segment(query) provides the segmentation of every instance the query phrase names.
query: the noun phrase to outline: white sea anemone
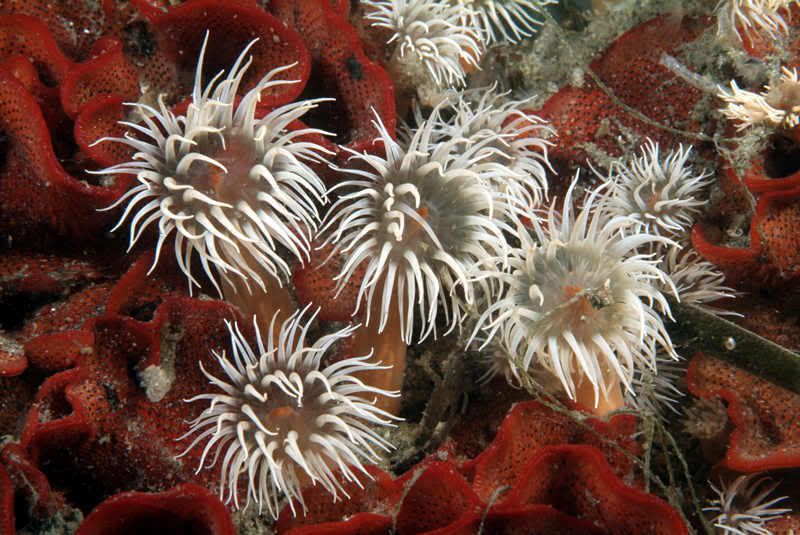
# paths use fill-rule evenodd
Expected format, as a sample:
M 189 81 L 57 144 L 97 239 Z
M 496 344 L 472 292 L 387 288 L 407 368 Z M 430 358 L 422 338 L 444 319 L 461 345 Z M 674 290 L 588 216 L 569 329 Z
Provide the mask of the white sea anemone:
M 547 4 L 557 3 L 557 0 L 450 0 L 451 4 L 460 4 L 470 8 L 470 13 L 465 21 L 469 26 L 480 28 L 487 36 L 487 44 L 503 41 L 514 43 L 532 34 L 541 23 L 537 16 Z
M 664 418 L 668 411 L 679 415 L 677 407 L 680 401 L 686 394 L 680 387 L 686 372 L 685 364 L 676 361 L 658 352 L 656 358 L 656 364 L 655 368 L 646 367 L 637 369 L 633 377 L 631 390 L 627 394 L 627 404 L 640 413 Z
M 471 16 L 471 10 L 460 4 L 451 5 L 439 0 L 363 0 L 366 12 L 366 18 L 374 26 L 389 29 L 393 34 L 387 44 L 396 43 L 395 56 L 411 63 L 419 62 L 424 68 L 435 83 L 440 86 L 454 86 L 463 85 L 466 74 L 463 65 L 470 65 L 476 69 L 485 46 L 480 29 L 466 26 L 463 21 Z
M 788 497 L 769 498 L 770 494 L 776 489 L 779 483 L 769 483 L 769 477 L 762 477 L 758 474 L 738 476 L 731 484 L 720 483 L 720 488 L 710 484 L 717 496 L 704 511 L 716 513 L 711 522 L 725 534 L 738 535 L 771 535 L 771 531 L 766 526 L 767 522 L 781 517 L 791 512 L 789 508 L 773 507 Z
M 507 199 L 507 206 L 525 210 L 537 207 L 547 196 L 547 169 L 551 169 L 547 156 L 547 147 L 553 144 L 546 139 L 556 133 L 542 118 L 523 110 L 533 99 L 507 100 L 508 92 L 498 94 L 493 86 L 484 89 L 459 92 L 452 106 L 454 112 L 452 118 L 441 123 L 440 139 L 464 138 L 466 147 L 475 154 L 475 160 L 481 164 L 482 170 L 480 174 L 487 184 Z
M 499 375 L 503 377 L 509 385 L 516 386 L 520 384 L 519 375 L 519 370 L 516 360 L 516 355 L 512 354 L 503 340 L 499 339 L 491 342 L 481 354 L 481 360 L 486 369 L 479 379 L 479 383 L 485 383 L 490 381 Z
M 749 38 L 763 33 L 771 39 L 776 39 L 781 35 L 788 34 L 788 25 L 786 18 L 790 17 L 789 10 L 792 4 L 800 4 L 797 0 L 721 0 L 718 4 L 716 9 L 718 20 L 718 34 L 731 33 L 741 40 L 740 31 Z
M 620 381 L 629 388 L 636 367 L 656 368 L 656 348 L 661 347 L 670 358 L 677 358 L 659 313 L 652 307 L 655 303 L 665 315 L 669 313 L 668 303 L 656 285 L 669 280 L 650 256 L 635 253 L 642 245 L 666 240 L 644 232 L 628 236 L 621 235 L 620 230 L 632 224 L 629 217 L 610 217 L 606 211 L 607 195 L 602 186 L 590 192 L 584 205 L 575 216 L 572 205 L 575 181 L 566 194 L 563 211 L 557 212 L 553 203 L 544 222 L 531 212 L 532 231 L 520 224 L 517 233 L 521 246 L 509 253 L 509 270 L 493 273 L 505 285 L 478 320 L 473 337 L 482 329 L 488 342 L 499 332 L 512 354 L 519 355 L 525 369 L 536 363 L 551 371 L 560 381 L 570 397 L 575 399 L 577 385 L 586 380 L 590 381 L 598 405 L 601 392 L 605 400 Z
M 476 283 L 469 273 L 474 266 L 505 256 L 507 245 L 499 223 L 493 218 L 493 211 L 502 205 L 485 185 L 474 168 L 472 153 L 457 148 L 460 140 L 432 141 L 438 108 L 414 133 L 407 146 L 402 146 L 394 140 L 378 118 L 375 124 L 387 156 L 353 154 L 369 170 L 350 170 L 358 179 L 343 182 L 336 187 L 351 190 L 334 203 L 322 230 L 331 232 L 325 241 L 334 245 L 334 254 L 345 255 L 345 261 L 337 280 L 339 289 L 343 288 L 361 264 L 366 263 L 366 271 L 357 296 L 359 304 L 366 302 L 366 322 L 372 321 L 370 311 L 374 299 L 380 300 L 380 318 L 379 331 L 383 331 L 395 300 L 403 340 L 409 342 L 412 337 L 415 303 L 422 321 L 420 341 L 434 331 L 439 305 L 443 305 L 450 329 L 458 325 L 463 315 L 459 303 L 473 304 Z
M 667 273 L 682 303 L 698 306 L 710 312 L 720 315 L 739 315 L 736 313 L 725 311 L 714 307 L 708 304 L 723 299 L 730 299 L 736 297 L 737 292 L 731 288 L 724 285 L 725 276 L 714 264 L 701 259 L 695 250 L 687 248 L 681 249 L 675 246 L 670 246 L 660 265 L 661 269 Z
M 339 479 L 359 483 L 360 473 L 369 478 L 361 460 L 374 463 L 381 459 L 375 448 L 389 450 L 391 445 L 371 429 L 369 425 L 388 426 L 396 418 L 376 407 L 374 396 L 394 396 L 398 394 L 366 385 L 356 377 L 359 373 L 386 368 L 369 362 L 369 356 L 344 359 L 323 367 L 322 361 L 334 344 L 350 336 L 356 328 L 352 326 L 320 338 L 311 346 L 306 345 L 306 334 L 317 313 L 304 321 L 307 308 L 292 315 L 281 325 L 277 340 L 273 339 L 275 316 L 266 339 L 262 339 L 254 317 L 257 348 L 251 346 L 236 324 L 227 324 L 231 337 L 232 360 L 223 353 L 213 353 L 226 377 L 221 379 L 199 366 L 208 379 L 220 391 L 196 396 L 186 401 L 210 401 L 209 406 L 191 424 L 191 429 L 179 441 L 198 433 L 182 456 L 206 439 L 198 471 L 205 467 L 208 454 L 214 451 L 211 467 L 224 452 L 221 469 L 220 496 L 239 509 L 239 483 L 246 483 L 247 504 L 254 500 L 261 511 L 265 506 L 273 517 L 277 517 L 279 498 L 284 494 L 294 514 L 296 501 L 306 510 L 300 488 L 306 483 L 320 484 L 336 501 L 341 495 L 348 497 Z
M 608 207 L 612 214 L 630 217 L 634 224 L 626 231 L 634 233 L 650 233 L 675 238 L 685 233 L 691 226 L 704 201 L 701 194 L 702 190 L 712 182 L 711 173 L 705 171 L 697 173 L 687 162 L 691 154 L 691 147 L 680 145 L 677 150 L 671 151 L 662 157 L 658 144 L 649 139 L 642 147 L 640 156 L 632 158 L 630 162 L 618 161 L 612 165 L 608 179 L 611 183 Z
M 263 276 L 280 279 L 280 274 L 289 274 L 289 267 L 276 247 L 279 243 L 300 260 L 308 259 L 310 238 L 319 220 L 317 205 L 325 200 L 325 185 L 306 162 L 323 162 L 325 150 L 306 136 L 323 132 L 310 128 L 291 129 L 290 124 L 316 105 L 321 99 L 301 101 L 280 107 L 259 118 L 254 115 L 262 91 L 298 81 L 275 79 L 293 65 L 273 69 L 236 103 L 238 89 L 252 60 L 246 56 L 255 41 L 246 46 L 224 79 L 221 71 L 202 89 L 202 65 L 208 38 L 206 33 L 198 61 L 191 101 L 185 115 L 175 116 L 160 97 L 158 110 L 141 103 L 130 104 L 140 113 L 143 124 L 122 123 L 136 133 L 120 138 L 103 138 L 127 144 L 137 150 L 132 161 L 113 166 L 100 172 L 136 175 L 139 183 L 108 208 L 127 203 L 115 230 L 130 218 L 130 247 L 134 246 L 149 226 L 157 221 L 159 233 L 153 269 L 166 239 L 174 235 L 174 251 L 179 266 L 188 279 L 190 288 L 201 285 L 192 275 L 191 262 L 195 251 L 206 274 L 220 293 L 218 277 L 229 282 L 231 275 L 263 287 Z
M 728 105 L 721 110 L 725 117 L 738 123 L 737 130 L 741 131 L 756 125 L 762 125 L 774 128 L 793 128 L 800 123 L 800 81 L 797 68 L 782 67 L 781 75 L 778 83 L 773 86 L 766 86 L 760 94 L 740 89 L 733 79 L 730 83 L 730 91 L 720 86 L 717 96 Z

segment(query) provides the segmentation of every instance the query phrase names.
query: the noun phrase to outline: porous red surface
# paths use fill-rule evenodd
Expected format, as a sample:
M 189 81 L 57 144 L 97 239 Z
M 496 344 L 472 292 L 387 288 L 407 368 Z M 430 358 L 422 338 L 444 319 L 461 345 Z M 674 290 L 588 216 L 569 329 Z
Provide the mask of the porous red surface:
M 180 481 L 197 480 L 193 473 L 197 465 L 199 452 L 195 449 L 180 462 L 174 458 L 189 444 L 175 442 L 188 428 L 175 423 L 193 419 L 203 409 L 197 404 L 187 404 L 183 400 L 206 391 L 206 380 L 197 365 L 199 359 L 219 374 L 209 352 L 197 354 L 196 348 L 223 348 L 229 342 L 223 319 L 233 319 L 231 308 L 218 302 L 202 302 L 187 298 L 168 300 L 156 308 L 151 321 L 143 322 L 128 317 L 107 315 L 95 321 L 92 328 L 93 344 L 88 351 L 79 352 L 75 367 L 49 377 L 40 389 L 23 431 L 22 442 L 38 463 L 45 465 L 49 478 L 63 482 L 65 478 L 85 482 L 87 495 L 78 497 L 88 503 L 117 489 L 164 489 Z M 158 365 L 174 370 L 175 378 L 165 398 L 157 401 L 148 398 L 140 374 L 150 365 Z M 206 470 L 201 477 L 215 478 L 213 470 Z
M 566 86 L 548 99 L 538 113 L 553 124 L 558 134 L 557 144 L 551 151 L 551 158 L 563 175 L 567 170 L 583 163 L 588 155 L 584 144 L 594 144 L 609 155 L 618 156 L 622 152 L 617 139 L 622 136 L 621 126 L 630 129 L 643 138 L 648 137 L 665 146 L 672 146 L 684 140 L 673 131 L 655 126 L 652 122 L 675 129 L 695 132 L 700 126 L 690 120 L 690 116 L 701 95 L 700 91 L 679 78 L 660 63 L 662 55 L 678 56 L 681 45 L 693 41 L 711 23 L 710 19 L 681 17 L 663 15 L 628 30 L 614 41 L 589 67 L 606 87 L 606 91 L 585 74 L 581 87 Z M 631 113 L 612 99 L 606 92 L 610 92 L 623 104 L 642 113 L 649 122 Z
M 742 369 L 710 356 L 698 353 L 690 361 L 687 373 L 687 384 L 692 394 L 704 398 L 720 397 L 727 402 L 729 419 L 735 425 L 724 460 L 726 467 L 739 472 L 756 472 L 786 468 L 797 468 L 800 464 L 800 422 L 796 416 L 800 411 L 800 395 L 762 379 Z
M 161 493 L 148 493 L 132 491 L 117 494 L 98 505 L 84 521 L 77 532 L 77 535 L 135 535 L 145 533 L 184 533 L 196 535 L 234 535 L 236 532 L 229 512 L 219 499 L 203 487 L 185 482 Z
M 633 438 L 637 425 L 637 418 L 631 415 L 616 415 L 608 423 L 589 418 L 584 426 L 568 415 L 551 410 L 536 402 L 526 402 L 515 405 L 504 419 L 493 442 L 478 457 L 463 464 L 463 471 L 470 475 L 475 491 L 487 503 L 495 490 L 506 485 L 514 486 L 521 476 L 518 469 L 540 449 L 549 446 L 572 444 L 587 444 L 597 447 L 612 462 L 617 476 L 628 481 L 632 480 L 633 455 L 638 451 L 638 445 Z
M 561 445 L 542 448 L 527 463 L 519 474 L 518 482 L 504 497 L 504 503 L 517 507 L 526 505 L 541 504 L 549 505 L 564 513 L 602 528 L 604 533 L 625 533 L 630 534 L 647 533 L 669 535 L 676 535 L 688 532 L 679 514 L 658 498 L 625 485 L 615 475 L 601 453 L 595 448 L 584 445 Z
M 753 222 L 760 236 L 764 255 L 769 262 L 777 271 L 781 279 L 795 279 L 800 273 L 800 250 L 797 245 L 800 241 L 800 189 L 792 189 L 765 193 L 760 197 Z
M 15 528 L 20 530 L 27 527 L 15 522 L 15 511 L 26 511 L 26 524 L 46 526 L 56 515 L 65 520 L 73 516 L 73 511 L 65 502 L 62 495 L 52 489 L 46 477 L 30 459 L 26 451 L 17 444 L 11 443 L 0 449 L 0 535 L 11 535 L 16 533 Z
M 312 90 L 336 98 L 334 102 L 321 105 L 318 116 L 325 117 L 322 126 L 337 134 L 335 141 L 358 151 L 372 149 L 372 143 L 377 134 L 371 123 L 378 115 L 389 132 L 394 132 L 396 122 L 393 86 L 385 69 L 370 60 L 365 54 L 358 35 L 342 14 L 331 8 L 331 0 L 278 0 L 270 3 L 271 11 L 295 27 L 303 37 L 312 59 L 312 66 L 309 82 Z
M 362 500 L 356 490 L 355 507 L 331 503 L 330 496 L 311 487 L 304 496 L 314 514 L 293 518 L 287 507 L 282 512 L 277 526 L 279 533 L 312 535 L 328 533 L 377 533 L 391 523 L 400 534 L 472 534 L 480 524 L 496 526 L 494 533 L 615 533 L 652 533 L 675 534 L 688 533 L 680 515 L 662 500 L 624 482 L 620 475 L 631 481 L 631 459 L 638 447 L 632 437 L 636 419 L 619 415 L 607 423 L 589 418 L 580 423 L 537 402 L 519 403 L 510 411 L 491 445 L 474 460 L 459 463 L 439 460 L 447 449 L 424 460 L 396 480 L 373 468 L 377 483 L 369 484 Z
M 337 281 L 333 279 L 340 274 L 344 259 L 343 255 L 335 255 L 329 259 L 328 258 L 334 246 L 329 245 L 321 248 L 312 248 L 312 260 L 304 264 L 295 264 L 292 280 L 296 296 L 301 306 L 309 304 L 320 307 L 319 318 L 326 321 L 347 321 L 351 320 L 356 309 L 358 290 L 361 284 L 366 265 L 360 265 L 338 295 L 336 291 Z

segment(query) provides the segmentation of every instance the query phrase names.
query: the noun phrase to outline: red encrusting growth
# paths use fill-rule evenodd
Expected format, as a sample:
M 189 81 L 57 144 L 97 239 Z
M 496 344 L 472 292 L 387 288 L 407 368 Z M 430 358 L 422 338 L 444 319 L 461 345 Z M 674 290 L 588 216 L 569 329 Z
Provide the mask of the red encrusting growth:
M 326 116 L 322 126 L 337 133 L 336 142 L 357 151 L 374 151 L 373 141 L 378 135 L 372 124 L 376 112 L 389 132 L 394 132 L 396 123 L 393 85 L 385 69 L 367 57 L 356 31 L 332 5 L 330 0 L 278 0 L 271 3 L 270 9 L 283 20 L 294 26 L 303 37 L 312 59 L 312 67 L 309 83 L 324 94 L 335 97 L 335 102 L 321 106 L 319 112 Z M 340 6 L 339 11 L 346 9 Z
M 326 321 L 351 321 L 356 308 L 356 300 L 363 275 L 366 267 L 359 267 L 356 276 L 352 277 L 338 295 L 336 291 L 337 281 L 333 279 L 340 273 L 343 260 L 342 255 L 336 255 L 323 264 L 330 254 L 334 246 L 328 245 L 318 250 L 312 243 L 312 260 L 302 265 L 296 264 L 293 271 L 292 280 L 296 296 L 301 307 L 310 304 L 314 307 L 320 307 L 319 319 Z
M 78 530 L 76 535 L 135 535 L 143 533 L 185 533 L 195 535 L 232 535 L 236 533 L 230 513 L 225 505 L 205 488 L 195 484 L 183 483 L 161 493 L 149 493 L 132 491 L 119 493 L 102 502 L 88 515 Z
M 17 532 L 15 528 L 21 531 L 37 525 L 47 525 L 55 517 L 60 517 L 63 522 L 74 516 L 72 509 L 65 501 L 61 494 L 53 490 L 47 478 L 31 460 L 26 452 L 17 444 L 11 443 L 0 449 L 0 535 L 12 535 Z M 24 526 L 15 522 L 15 510 L 27 510 L 26 521 L 32 526 Z
M 530 401 L 516 404 L 509 412 L 500 426 L 493 442 L 476 458 L 466 462 L 462 468 L 471 478 L 475 490 L 484 501 L 488 501 L 495 489 L 508 485 L 513 486 L 521 479 L 519 470 L 539 449 L 549 446 L 572 444 L 587 444 L 599 448 L 613 465 L 617 476 L 628 481 L 632 478 L 633 458 L 640 448 L 633 437 L 637 426 L 637 418 L 631 415 L 618 415 L 605 422 L 592 418 L 581 424 L 568 415 L 549 409 L 537 402 Z M 575 405 L 570 405 L 576 410 L 581 410 Z
M 800 189 L 766 192 L 759 199 L 754 218 L 752 223 L 759 234 L 764 256 L 767 260 L 777 271 L 777 275 L 781 280 L 796 279 L 800 273 L 800 251 L 798 247 L 800 240 Z
M 725 458 L 725 467 L 740 472 L 756 472 L 788 468 L 797 468 L 800 464 L 800 420 L 796 417 L 800 412 L 800 395 L 753 375 L 742 369 L 710 356 L 698 353 L 690 361 L 687 373 L 687 384 L 691 393 L 697 397 L 706 398 L 720 397 L 728 403 L 728 414 L 735 428 L 731 435 Z
M 699 125 L 690 119 L 691 113 L 702 95 L 701 91 L 688 84 L 662 64 L 662 57 L 679 55 L 679 46 L 695 40 L 712 21 L 708 18 L 681 18 L 663 15 L 628 30 L 616 39 L 600 57 L 588 65 L 617 99 L 629 107 L 642 113 L 650 120 L 668 127 L 696 131 Z M 617 140 L 626 128 L 638 134 L 643 142 L 646 136 L 665 146 L 674 145 L 683 140 L 673 132 L 647 123 L 615 103 L 589 76 L 585 75 L 582 87 L 565 86 L 550 98 L 537 113 L 552 123 L 559 136 L 558 143 L 551 151 L 550 157 L 557 167 L 570 169 L 583 163 L 588 156 L 584 144 L 594 144 L 611 156 L 619 156 L 622 152 Z
M 376 469 L 370 471 L 376 478 L 363 494 L 356 490 L 349 505 L 332 504 L 313 488 L 307 489 L 306 502 L 313 512 L 310 516 L 293 518 L 288 508 L 283 509 L 277 527 L 279 533 L 290 535 L 314 535 L 334 533 L 383 533 L 388 525 L 394 526 L 398 534 L 472 534 L 480 525 L 497 527 L 488 533 L 515 533 L 521 528 L 527 533 L 646 533 L 677 534 L 688 533 L 680 515 L 662 500 L 625 483 L 632 480 L 632 457 L 639 449 L 633 438 L 636 421 L 632 416 L 617 416 L 607 423 L 590 418 L 580 423 L 537 402 L 519 403 L 509 412 L 492 444 L 474 460 L 459 463 L 439 460 L 454 448 L 449 445 L 394 480 Z
M 63 109 L 68 116 L 74 119 L 85 105 L 101 97 L 115 96 L 125 101 L 134 101 L 138 98 L 140 91 L 136 70 L 123 53 L 121 41 L 111 38 L 105 38 L 95 45 L 94 54 L 90 59 L 72 68 L 62 82 L 60 87 L 62 104 Z

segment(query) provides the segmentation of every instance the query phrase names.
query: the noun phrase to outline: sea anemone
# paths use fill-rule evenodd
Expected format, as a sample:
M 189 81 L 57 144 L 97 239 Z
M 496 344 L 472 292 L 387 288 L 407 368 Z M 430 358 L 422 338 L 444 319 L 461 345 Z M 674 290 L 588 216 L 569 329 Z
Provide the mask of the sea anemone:
M 711 263 L 701 259 L 696 251 L 692 249 L 670 246 L 663 258 L 660 265 L 661 269 L 668 274 L 670 280 L 677 293 L 678 297 L 683 304 L 695 305 L 715 314 L 722 315 L 739 315 L 735 313 L 713 307 L 709 304 L 723 299 L 731 299 L 736 297 L 737 292 L 731 288 L 724 285 L 725 277 L 718 267 Z
M 167 108 L 162 95 L 157 110 L 143 103 L 129 104 L 139 113 L 144 124 L 122 123 L 139 135 L 126 134 L 124 138 L 104 138 L 98 141 L 115 140 L 137 149 L 132 161 L 116 165 L 99 172 L 135 174 L 139 183 L 121 197 L 108 209 L 128 203 L 114 231 L 130 219 L 130 250 L 149 226 L 157 221 L 159 233 L 154 264 L 155 268 L 163 244 L 174 233 L 174 251 L 179 266 L 188 279 L 190 289 L 201 284 L 192 276 L 191 261 L 195 251 L 207 276 L 222 295 L 217 278 L 230 282 L 230 274 L 242 279 L 249 290 L 249 280 L 264 288 L 263 274 L 280 280 L 281 274 L 288 275 L 291 270 L 276 247 L 279 243 L 301 261 L 308 258 L 310 238 L 319 220 L 317 205 L 325 200 L 325 185 L 306 162 L 322 162 L 326 151 L 307 136 L 324 133 L 313 128 L 295 128 L 289 125 L 318 104 L 321 99 L 300 101 L 277 108 L 260 118 L 256 118 L 256 108 L 262 92 L 276 86 L 297 82 L 275 78 L 292 65 L 273 69 L 237 102 L 237 92 L 252 60 L 246 55 L 256 41 L 252 41 L 241 53 L 225 79 L 221 71 L 202 89 L 202 66 L 208 38 L 206 33 L 198 61 L 191 101 L 185 115 L 177 116 Z
M 650 233 L 672 238 L 680 236 L 690 228 L 699 209 L 704 203 L 700 193 L 712 181 L 710 172 L 695 172 L 687 162 L 691 154 L 691 147 L 680 145 L 677 150 L 670 151 L 662 158 L 658 143 L 648 139 L 641 149 L 641 156 L 632 158 L 630 162 L 618 161 L 612 164 L 608 180 L 610 184 L 610 196 L 607 207 L 611 214 L 630 217 L 633 223 L 627 232 L 638 233 Z
M 357 295 L 359 306 L 365 301 L 367 312 L 365 322 L 369 324 L 373 299 L 380 299 L 380 333 L 391 314 L 392 300 L 398 313 L 402 338 L 406 343 L 412 339 L 415 302 L 422 320 L 420 341 L 434 331 L 439 305 L 443 304 L 451 330 L 462 318 L 460 303 L 473 304 L 476 283 L 469 273 L 476 266 L 505 256 L 507 245 L 500 226 L 493 216 L 493 211 L 501 206 L 473 168 L 473 153 L 457 149 L 458 139 L 435 142 L 433 136 L 439 112 L 436 108 L 428 120 L 424 120 L 405 147 L 395 141 L 378 118 L 375 124 L 379 134 L 378 140 L 385 148 L 385 156 L 354 153 L 354 158 L 361 161 L 368 170 L 350 170 L 358 179 L 344 181 L 335 187 L 351 190 L 334 203 L 322 231 L 331 231 L 325 242 L 335 245 L 333 254 L 345 254 L 346 260 L 337 278 L 338 289 L 344 287 L 362 263 L 368 265 Z
M 387 44 L 396 43 L 395 57 L 410 64 L 420 63 L 437 86 L 454 86 L 463 85 L 466 74 L 463 65 L 469 65 L 476 69 L 484 48 L 481 31 L 464 23 L 473 13 L 463 4 L 451 4 L 437 0 L 364 0 L 366 18 L 372 26 L 385 28 L 393 33 Z
M 720 397 L 714 397 L 709 399 L 701 398 L 691 398 L 690 404 L 684 408 L 683 431 L 701 441 L 714 441 L 718 444 L 721 442 L 726 445 L 728 440 L 714 440 L 722 436 L 729 424 L 727 408 Z
M 739 88 L 735 81 L 730 82 L 730 91 L 720 86 L 717 96 L 728 104 L 721 110 L 725 117 L 738 123 L 737 130 L 741 131 L 756 125 L 762 125 L 774 128 L 792 128 L 800 124 L 800 81 L 797 68 L 782 67 L 780 79 L 777 84 L 765 87 L 761 93 L 755 93 Z
M 461 4 L 471 9 L 465 21 L 468 26 L 480 28 L 487 36 L 487 45 L 502 41 L 514 43 L 533 34 L 536 27 L 542 23 L 534 16 L 540 14 L 545 5 L 557 3 L 557 0 L 449 0 L 453 4 Z
M 375 447 L 388 451 L 392 446 L 368 426 L 388 426 L 394 417 L 375 407 L 375 401 L 364 397 L 398 395 L 366 385 L 356 375 L 383 367 L 368 362 L 369 356 L 344 359 L 322 367 L 322 360 L 336 343 L 350 336 L 357 327 L 351 326 L 320 338 L 308 347 L 305 338 L 316 314 L 304 321 L 307 308 L 292 315 L 281 326 L 276 340 L 273 336 L 276 316 L 272 320 L 266 340 L 262 338 L 254 316 L 257 349 L 252 347 L 236 324 L 227 324 L 231 339 L 232 358 L 213 352 L 227 378 L 220 379 L 200 366 L 203 373 L 219 391 L 192 397 L 188 402 L 205 400 L 211 403 L 191 424 L 191 428 L 179 441 L 198 433 L 183 455 L 207 438 L 197 472 L 206 466 L 206 458 L 213 449 L 214 455 L 209 467 L 224 453 L 221 470 L 220 495 L 230 502 L 238 509 L 240 476 L 246 475 L 247 502 L 256 501 L 260 512 L 265 505 L 273 517 L 277 517 L 279 497 L 285 495 L 294 514 L 296 500 L 305 509 L 301 488 L 304 483 L 320 484 L 336 500 L 342 495 L 347 496 L 338 478 L 359 484 L 359 472 L 369 478 L 361 459 L 374 463 L 380 459 Z
M 548 146 L 553 144 L 546 139 L 556 133 L 544 120 L 533 114 L 524 111 L 524 107 L 531 102 L 532 98 L 521 100 L 507 100 L 508 92 L 498 94 L 493 86 L 482 89 L 459 92 L 452 106 L 454 113 L 448 121 L 443 121 L 440 128 L 440 139 L 465 138 L 465 148 L 474 151 L 476 163 L 482 167 L 480 175 L 488 185 L 506 198 L 508 206 L 524 210 L 537 207 L 547 196 L 547 169 L 551 169 L 547 154 Z
M 667 412 L 679 414 L 677 407 L 680 401 L 687 394 L 678 386 L 683 384 L 683 379 L 686 373 L 685 365 L 659 352 L 656 357 L 656 364 L 654 368 L 646 367 L 636 369 L 632 381 L 632 385 L 627 397 L 627 404 L 640 413 L 664 418 Z
M 504 284 L 500 294 L 493 297 L 478 321 L 473 338 L 483 329 L 488 343 L 499 332 L 512 354 L 519 355 L 526 370 L 535 362 L 552 372 L 559 380 L 570 397 L 576 400 L 578 388 L 585 392 L 589 381 L 595 407 L 603 400 L 617 399 L 620 381 L 629 388 L 637 366 L 655 368 L 657 346 L 661 347 L 670 358 L 677 358 L 659 313 L 652 307 L 655 303 L 665 315 L 669 313 L 669 305 L 656 285 L 668 281 L 667 276 L 650 256 L 635 253 L 640 246 L 665 239 L 643 232 L 628 236 L 621 235 L 621 230 L 632 225 L 632 218 L 609 216 L 606 207 L 608 200 L 604 185 L 590 192 L 582 208 L 574 215 L 572 206 L 575 181 L 565 196 L 563 209 L 559 214 L 552 203 L 545 221 L 540 221 L 535 213 L 529 214 L 532 230 L 519 224 L 517 233 L 521 246 L 510 251 L 508 261 L 509 269 L 492 274 Z
M 722 533 L 737 535 L 769 535 L 773 533 L 765 526 L 768 522 L 790 513 L 792 509 L 773 507 L 787 498 L 785 496 L 774 498 L 767 497 L 778 487 L 779 483 L 769 483 L 769 478 L 760 476 L 756 474 L 738 476 L 733 482 L 727 485 L 721 483 L 719 487 L 709 484 L 717 496 L 704 511 L 716 513 L 712 521 L 715 527 L 720 529 Z
M 718 34 L 731 33 L 741 40 L 740 30 L 746 36 L 751 38 L 762 33 L 771 39 L 775 39 L 782 34 L 788 33 L 788 25 L 785 18 L 789 17 L 789 9 L 792 4 L 799 4 L 798 0 L 721 0 L 718 4 L 716 10 L 718 18 Z

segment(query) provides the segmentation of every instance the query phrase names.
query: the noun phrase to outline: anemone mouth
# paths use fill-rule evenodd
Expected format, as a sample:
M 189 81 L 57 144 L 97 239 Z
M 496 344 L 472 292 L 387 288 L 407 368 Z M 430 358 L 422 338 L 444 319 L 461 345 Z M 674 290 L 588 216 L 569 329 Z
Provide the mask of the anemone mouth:
M 516 270 L 518 280 L 513 283 L 529 312 L 521 316 L 527 330 L 540 333 L 543 338 L 561 337 L 564 330 L 570 330 L 578 339 L 591 340 L 592 336 L 613 331 L 625 307 L 628 296 L 624 291 L 631 284 L 620 270 L 621 265 L 618 260 L 604 256 L 601 246 L 587 241 L 576 243 L 551 242 L 530 252 L 524 269 Z

